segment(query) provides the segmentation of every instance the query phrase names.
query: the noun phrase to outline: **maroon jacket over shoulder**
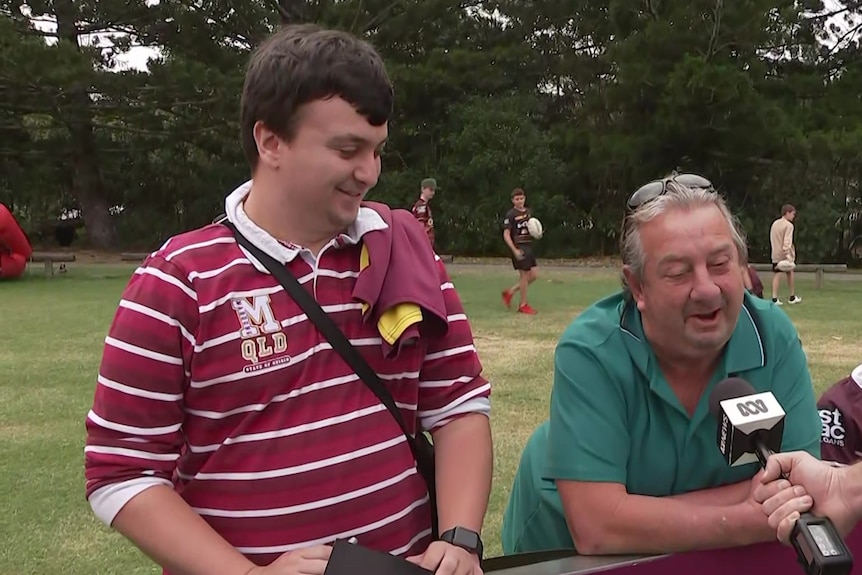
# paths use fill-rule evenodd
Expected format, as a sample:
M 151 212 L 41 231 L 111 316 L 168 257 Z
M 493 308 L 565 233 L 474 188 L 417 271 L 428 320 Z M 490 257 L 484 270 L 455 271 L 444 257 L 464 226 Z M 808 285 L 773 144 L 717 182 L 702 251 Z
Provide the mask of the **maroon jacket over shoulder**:
M 394 345 L 383 342 L 384 354 L 388 357 L 397 357 L 403 346 L 413 344 L 421 335 L 425 337 L 443 337 L 448 329 L 447 313 L 443 293 L 440 288 L 439 259 L 434 253 L 421 226 L 409 211 L 401 209 L 392 210 L 385 204 L 366 201 L 365 206 L 375 210 L 389 227 L 366 233 L 363 239 L 369 254 L 369 265 L 360 272 L 354 287 L 353 297 L 370 305 L 370 309 L 365 320 L 375 326 L 382 313 L 399 304 L 406 303 L 416 304 L 422 309 L 423 321 L 408 327 Z

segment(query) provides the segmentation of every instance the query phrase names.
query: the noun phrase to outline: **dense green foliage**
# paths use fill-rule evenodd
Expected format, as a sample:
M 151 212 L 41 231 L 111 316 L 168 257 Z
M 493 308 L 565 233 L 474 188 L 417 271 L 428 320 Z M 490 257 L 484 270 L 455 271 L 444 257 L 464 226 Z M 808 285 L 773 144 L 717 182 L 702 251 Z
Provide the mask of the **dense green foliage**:
M 239 145 L 238 105 L 244 65 L 251 47 L 282 21 L 312 21 L 364 35 L 383 53 L 396 87 L 397 101 L 382 178 L 372 197 L 405 207 L 417 196 L 420 178 L 434 176 L 443 188 L 433 202 L 442 251 L 476 255 L 504 253 L 499 224 L 513 186 L 522 186 L 548 233 L 539 248 L 542 256 L 571 257 L 614 253 L 624 199 L 637 185 L 675 169 L 705 174 L 724 191 L 749 232 L 753 260 L 767 257 L 768 227 L 786 201 L 799 207 L 797 242 L 800 261 L 852 261 L 852 247 L 862 253 L 862 169 L 862 56 L 859 44 L 862 4 L 859 0 L 542 0 L 245 0 L 64 0 L 20 2 L 0 0 L 0 202 L 13 206 L 35 243 L 52 243 L 57 217 L 65 210 L 81 210 L 78 242 L 104 248 L 153 248 L 172 233 L 207 223 L 220 211 L 224 194 L 249 176 Z M 134 46 L 157 47 L 160 54 L 145 71 L 116 71 L 116 62 Z

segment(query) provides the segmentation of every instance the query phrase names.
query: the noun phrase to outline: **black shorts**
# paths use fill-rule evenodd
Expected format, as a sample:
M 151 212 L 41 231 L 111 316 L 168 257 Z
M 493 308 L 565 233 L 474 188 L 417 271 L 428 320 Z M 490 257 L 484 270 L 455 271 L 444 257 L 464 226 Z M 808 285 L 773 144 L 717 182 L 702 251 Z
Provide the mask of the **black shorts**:
M 520 260 L 515 257 L 513 253 L 511 257 L 513 268 L 520 271 L 528 271 L 538 265 L 534 254 L 529 244 L 515 244 L 516 247 L 523 251 L 524 257 Z

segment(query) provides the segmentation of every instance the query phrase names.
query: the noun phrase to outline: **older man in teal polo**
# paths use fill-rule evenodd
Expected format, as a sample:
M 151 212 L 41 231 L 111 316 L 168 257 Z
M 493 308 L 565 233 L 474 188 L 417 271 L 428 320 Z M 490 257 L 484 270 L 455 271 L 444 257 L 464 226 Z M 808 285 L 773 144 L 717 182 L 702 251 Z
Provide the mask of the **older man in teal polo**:
M 820 424 L 806 358 L 793 323 L 779 307 L 746 294 L 739 268 L 740 258 L 745 255 L 745 239 L 722 198 L 700 176 L 682 175 L 646 184 L 630 197 L 622 244 L 624 290 L 595 303 L 570 324 L 557 344 L 549 420 L 536 429 L 524 450 L 504 518 L 503 547 L 505 554 L 570 547 L 582 554 L 663 553 L 744 545 L 774 539 L 775 535 L 752 495 L 761 475 L 756 463 L 729 468 L 716 446 L 717 421 L 708 411 L 708 395 L 719 381 L 733 375 L 748 380 L 757 391 L 771 391 L 786 411 L 782 450 L 805 450 L 819 458 Z

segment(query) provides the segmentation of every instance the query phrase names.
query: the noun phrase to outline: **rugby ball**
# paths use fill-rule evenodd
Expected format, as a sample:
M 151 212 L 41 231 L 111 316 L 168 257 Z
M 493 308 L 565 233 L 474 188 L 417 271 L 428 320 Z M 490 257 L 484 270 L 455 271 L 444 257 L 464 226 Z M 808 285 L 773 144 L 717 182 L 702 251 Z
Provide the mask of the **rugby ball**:
M 795 270 L 795 263 L 789 260 L 784 260 L 776 263 L 776 269 L 782 272 L 787 272 Z
M 541 239 L 543 235 L 543 227 L 541 223 L 538 219 L 534 217 L 530 217 L 527 222 L 526 226 L 529 233 L 534 239 Z

